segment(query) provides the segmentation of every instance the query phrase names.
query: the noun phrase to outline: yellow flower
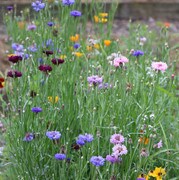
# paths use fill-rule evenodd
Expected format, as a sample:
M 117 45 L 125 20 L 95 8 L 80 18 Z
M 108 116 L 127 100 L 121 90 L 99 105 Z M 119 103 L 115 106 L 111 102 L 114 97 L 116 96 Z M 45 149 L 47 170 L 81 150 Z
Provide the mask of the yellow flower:
M 53 96 L 48 96 L 48 101 L 51 103 L 57 103 L 59 99 L 59 97 L 58 96 L 52 97 Z
M 16 54 L 9 54 L 8 57 L 16 56 Z
M 92 46 L 88 46 L 85 48 L 89 51 L 92 51 L 93 47 L 92 49 Z
M 60 59 L 66 59 L 68 57 L 65 55 L 60 55 Z
M 149 176 L 144 174 L 142 174 L 137 177 L 139 178 L 144 178 L 145 180 L 149 180 Z
M 100 47 L 100 45 L 98 44 L 94 44 L 94 48 L 99 49 Z
M 71 36 L 70 39 L 72 42 L 77 42 L 79 39 L 79 34 L 74 35 L 76 36 Z
M 108 17 L 108 13 L 99 13 L 99 16 L 103 18 L 104 18 Z
M 99 17 L 95 15 L 94 18 L 95 23 L 98 23 L 99 21 Z
M 80 57 L 83 56 L 83 53 L 79 52 L 74 52 L 74 54 L 76 57 Z
M 104 40 L 104 45 L 106 46 L 110 46 L 111 42 L 110 40 Z
M 162 180 L 162 178 L 166 173 L 165 169 L 160 167 L 156 167 L 154 171 L 150 171 L 148 175 L 156 178 L 156 180 Z

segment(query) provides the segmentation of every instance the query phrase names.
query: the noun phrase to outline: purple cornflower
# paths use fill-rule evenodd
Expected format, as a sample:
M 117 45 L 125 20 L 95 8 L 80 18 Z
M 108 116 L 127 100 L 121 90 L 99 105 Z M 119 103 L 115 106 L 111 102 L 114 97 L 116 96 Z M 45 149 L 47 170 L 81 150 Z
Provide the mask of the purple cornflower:
M 8 71 L 7 73 L 7 76 L 10 77 L 15 78 L 23 76 L 22 75 L 22 73 L 16 70 L 12 71 Z
M 79 137 L 76 141 L 76 145 L 77 144 L 81 146 L 85 145 L 85 143 L 84 139 L 80 138 Z
M 76 49 L 78 49 L 80 46 L 80 44 L 78 43 L 76 43 L 72 46 Z
M 131 54 L 134 56 L 138 57 L 144 55 L 144 52 L 140 50 L 136 50 Z
M 39 70 L 47 73 L 51 71 L 52 71 L 52 67 L 48 65 L 40 65 L 38 68 Z
M 36 2 L 32 2 L 32 8 L 36 11 L 38 12 L 39 11 L 44 8 L 45 8 L 45 3 L 43 3 L 40 1 L 34 1 Z
M 103 80 L 103 78 L 96 75 L 92 76 L 91 76 L 87 78 L 87 80 L 90 85 L 94 85 L 95 86 L 101 84 Z
M 36 46 L 36 44 L 29 46 L 28 49 L 30 52 L 36 52 L 38 50 Z
M 13 63 L 18 63 L 16 62 L 22 61 L 22 57 L 17 55 L 11 55 L 13 56 L 9 56 L 8 60 Z
M 33 140 L 34 139 L 34 135 L 31 133 L 26 133 L 25 138 L 24 136 L 23 141 L 29 142 Z
M 137 178 L 137 180 L 147 180 L 144 178 Z
M 162 140 L 161 139 L 156 145 L 155 143 L 153 147 L 155 148 L 159 148 L 158 149 L 164 146 L 163 145 Z
M 63 64 L 64 62 L 64 60 L 62 59 L 55 58 L 50 61 L 55 65 Z
M 50 21 L 50 22 L 47 23 L 48 26 L 53 27 L 51 26 L 55 25 L 55 23 Z
M 62 0 L 62 4 L 65 5 L 73 5 L 75 2 L 75 0 Z
M 85 145 L 86 142 L 92 142 L 94 138 L 93 139 L 93 135 L 85 133 L 84 135 L 79 134 L 81 135 L 79 135 L 77 140 L 76 141 L 77 144 L 82 146 Z
M 92 156 L 90 160 L 91 163 L 95 166 L 100 167 L 98 166 L 103 166 L 105 162 L 105 159 L 101 156 Z
M 74 17 L 80 17 L 82 14 L 80 11 L 74 10 L 70 12 L 70 15 Z
M 61 137 L 61 133 L 58 131 L 47 131 L 46 134 L 47 137 L 52 140 L 57 140 Z
M 54 46 L 52 39 L 48 39 L 46 42 L 46 46 L 47 48 L 51 46 Z
M 42 108 L 38 107 L 33 107 L 31 110 L 32 112 L 37 113 L 42 112 Z
M 98 85 L 98 88 L 101 89 L 105 89 L 112 88 L 112 85 L 109 85 L 109 83 L 102 83 Z
M 111 143 L 116 145 L 117 144 L 122 144 L 124 141 L 124 137 L 120 134 L 113 134 L 110 139 L 110 141 Z
M 14 10 L 13 9 L 13 6 L 7 6 L 7 10 L 10 11 Z
M 20 52 L 24 51 L 24 49 L 23 45 L 17 43 L 13 43 L 12 46 L 11 46 L 14 51 Z
M 30 24 L 27 26 L 27 30 L 35 30 L 36 29 L 36 25 L 34 24 Z
M 107 155 L 106 157 L 106 161 L 108 161 L 112 163 L 117 163 L 121 162 L 121 160 L 118 156 L 117 159 L 115 156 L 111 155 Z
M 54 158 L 58 160 L 62 160 L 66 159 L 66 154 L 57 153 L 57 155 L 56 153 L 54 157 L 56 157 Z

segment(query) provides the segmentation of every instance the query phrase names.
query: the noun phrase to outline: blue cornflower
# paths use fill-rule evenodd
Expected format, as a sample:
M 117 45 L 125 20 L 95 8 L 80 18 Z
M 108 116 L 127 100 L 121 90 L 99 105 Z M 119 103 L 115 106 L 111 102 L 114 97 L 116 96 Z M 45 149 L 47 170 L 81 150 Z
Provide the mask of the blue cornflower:
M 57 153 L 56 155 L 55 153 L 55 157 L 54 155 L 55 159 L 60 160 L 62 160 L 66 159 L 66 155 L 65 154 Z
M 61 137 L 61 133 L 57 131 L 47 131 L 46 134 L 47 137 L 52 140 L 57 140 Z
M 73 5 L 75 2 L 75 0 L 62 0 L 62 4 L 65 5 Z
M 80 44 L 78 43 L 76 43 L 72 46 L 76 49 L 78 49 L 80 46 Z
M 37 113 L 42 112 L 42 108 L 38 107 L 33 107 L 31 110 L 32 112 Z
M 41 11 L 40 10 L 45 8 L 45 3 L 43 3 L 40 1 L 34 1 L 36 2 L 32 2 L 32 7 L 35 11 L 39 12 L 37 11 Z
M 34 134 L 30 133 L 26 133 L 25 138 L 24 136 L 23 141 L 29 142 L 33 140 L 34 138 Z
M 28 49 L 30 52 L 35 52 L 39 49 L 36 47 L 36 44 L 29 46 Z
M 23 45 L 17 43 L 13 43 L 12 46 L 11 46 L 14 51 L 20 52 L 24 51 L 24 49 Z
M 74 10 L 70 12 L 70 15 L 76 17 L 80 17 L 82 14 L 80 11 Z
M 53 27 L 51 26 L 55 25 L 55 23 L 50 21 L 50 22 L 47 23 L 48 26 Z
M 85 145 L 87 141 L 88 142 L 92 142 L 94 138 L 93 139 L 93 135 L 85 133 L 84 135 L 79 134 L 81 135 L 79 135 L 77 140 L 76 141 L 77 144 L 81 146 Z
M 103 166 L 105 162 L 105 159 L 101 156 L 92 156 L 90 160 L 91 163 L 95 166 Z
M 138 57 L 144 55 L 144 52 L 140 50 L 136 50 L 131 54 L 134 56 Z
M 77 144 L 81 146 L 85 145 L 85 141 L 82 139 L 78 138 L 76 141 Z

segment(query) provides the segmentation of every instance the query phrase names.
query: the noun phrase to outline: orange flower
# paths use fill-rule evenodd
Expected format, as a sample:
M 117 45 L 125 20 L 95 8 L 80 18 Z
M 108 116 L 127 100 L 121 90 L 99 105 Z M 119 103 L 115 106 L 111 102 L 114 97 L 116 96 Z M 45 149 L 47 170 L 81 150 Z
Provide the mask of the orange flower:
M 20 21 L 19 23 L 18 21 L 18 28 L 22 30 L 25 28 L 25 22 L 24 21 Z
M 149 142 L 149 138 L 144 137 L 140 137 L 139 139 L 139 143 L 147 145 Z
M 5 79 L 1 77 L 0 78 L 0 88 L 3 88 L 5 84 Z
M 77 42 L 79 39 L 79 34 L 74 35 L 76 36 L 71 36 L 70 39 L 72 42 Z
M 111 42 L 110 40 L 104 40 L 104 45 L 106 46 L 110 46 Z
M 168 28 L 172 25 L 168 22 L 164 22 L 164 26 L 167 28 Z
M 98 16 L 94 16 L 94 20 L 96 24 L 97 23 L 99 22 L 99 17 Z

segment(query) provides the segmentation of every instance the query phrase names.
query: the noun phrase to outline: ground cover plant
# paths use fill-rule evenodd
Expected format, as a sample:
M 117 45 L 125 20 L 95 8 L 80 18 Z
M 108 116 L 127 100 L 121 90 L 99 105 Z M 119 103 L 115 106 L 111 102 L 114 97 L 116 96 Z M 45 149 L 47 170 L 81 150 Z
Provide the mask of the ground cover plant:
M 179 179 L 178 139 L 178 95 L 177 88 L 178 78 L 175 71 L 176 58 L 171 60 L 169 54 L 171 49 L 168 44 L 168 26 L 162 23 L 159 33 L 150 31 L 146 25 L 134 25 L 129 21 L 129 37 L 120 37 L 112 38 L 112 24 L 118 2 L 113 2 L 110 8 L 106 10 L 106 4 L 92 1 L 90 7 L 84 6 L 77 0 L 65 0 L 61 1 L 34 1 L 30 7 L 33 11 L 32 17 L 28 9 L 24 10 L 18 17 L 12 7 L 8 7 L 8 12 L 4 18 L 7 28 L 11 50 L 8 55 L 8 60 L 12 63 L 11 68 L 0 80 L 0 88 L 4 88 L 8 97 L 8 104 L 4 104 L 5 123 L 7 129 L 5 135 L 6 144 L 4 152 L 4 161 L 8 162 L 3 174 L 3 179 L 55 179 L 100 179 L 141 180 L 154 179 L 158 180 L 165 179 Z M 93 26 L 88 26 L 89 21 Z

